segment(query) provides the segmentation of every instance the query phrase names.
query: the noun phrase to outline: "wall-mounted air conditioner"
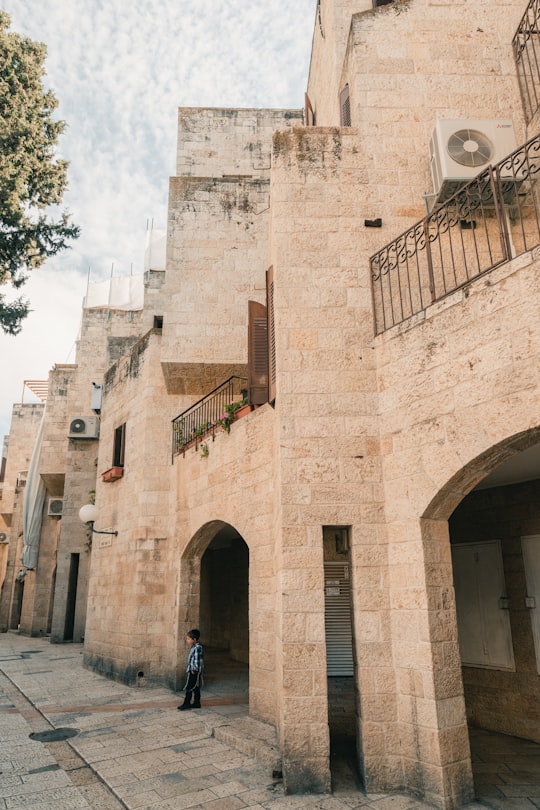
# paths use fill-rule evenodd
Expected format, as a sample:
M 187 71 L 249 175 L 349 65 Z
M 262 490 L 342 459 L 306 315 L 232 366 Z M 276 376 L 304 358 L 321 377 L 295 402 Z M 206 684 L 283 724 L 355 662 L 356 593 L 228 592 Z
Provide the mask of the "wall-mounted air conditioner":
M 88 417 L 75 417 L 70 421 L 68 438 L 73 439 L 97 439 L 99 436 L 99 418 L 96 416 L 90 416 Z
M 436 203 L 442 203 L 456 193 L 460 188 L 479 174 L 489 165 L 497 164 L 516 149 L 516 140 L 512 120 L 508 119 L 443 119 L 437 121 L 429 145 L 431 170 Z M 515 179 L 509 171 L 509 179 Z
M 63 515 L 63 499 L 57 498 L 50 498 L 48 502 L 48 510 L 47 512 L 48 516 L 54 516 L 58 517 Z
M 7 533 L 3 532 L 0 532 L 0 544 L 6 544 L 8 541 L 8 537 Z

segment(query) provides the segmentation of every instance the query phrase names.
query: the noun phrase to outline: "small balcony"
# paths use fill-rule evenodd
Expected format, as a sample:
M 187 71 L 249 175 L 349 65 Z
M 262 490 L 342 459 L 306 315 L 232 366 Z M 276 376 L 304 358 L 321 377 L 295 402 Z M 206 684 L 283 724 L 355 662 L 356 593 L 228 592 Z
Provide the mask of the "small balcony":
M 229 432 L 231 426 L 240 416 L 248 413 L 252 408 L 248 400 L 248 382 L 247 378 L 232 376 L 211 391 L 174 419 L 172 423 L 172 457 L 185 453 L 188 448 L 193 447 L 197 449 L 204 440 L 210 438 L 214 439 L 217 432 Z
M 524 110 L 527 123 L 531 122 L 540 107 L 540 0 L 530 0 L 513 39 L 513 51 Z
M 370 260 L 375 334 L 379 334 L 423 311 L 429 306 L 495 268 L 540 244 L 540 200 L 538 183 L 540 170 L 540 136 L 536 136 L 494 166 L 490 166 L 420 221 L 372 256 Z

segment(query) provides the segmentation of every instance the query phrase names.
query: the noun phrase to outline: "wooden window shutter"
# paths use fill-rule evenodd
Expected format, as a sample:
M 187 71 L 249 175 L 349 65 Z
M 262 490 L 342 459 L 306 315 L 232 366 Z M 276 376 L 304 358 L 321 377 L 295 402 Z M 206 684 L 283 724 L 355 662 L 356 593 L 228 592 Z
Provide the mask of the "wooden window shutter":
M 249 403 L 260 406 L 268 401 L 268 332 L 267 309 L 264 305 L 254 301 L 248 301 L 248 317 L 249 321 L 248 332 L 248 371 Z
M 268 337 L 269 387 L 269 400 L 272 404 L 276 398 L 276 356 L 275 333 L 274 302 L 274 272 L 272 266 L 267 271 L 266 276 L 267 298 Z
M 349 86 L 347 83 L 341 92 L 340 97 L 340 117 L 341 115 L 340 125 L 350 127 L 351 125 L 350 101 Z

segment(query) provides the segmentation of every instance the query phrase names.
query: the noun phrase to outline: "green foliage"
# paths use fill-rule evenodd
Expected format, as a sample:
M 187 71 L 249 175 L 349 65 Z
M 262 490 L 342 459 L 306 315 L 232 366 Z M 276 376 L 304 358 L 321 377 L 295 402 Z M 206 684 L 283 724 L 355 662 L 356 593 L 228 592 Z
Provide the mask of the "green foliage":
M 68 240 L 79 237 L 79 227 L 70 224 L 68 213 L 60 213 L 53 219 L 47 216 L 46 208 L 60 205 L 67 186 L 67 162 L 57 157 L 56 151 L 58 139 L 65 127 L 64 121 L 54 121 L 52 115 L 58 103 L 53 93 L 43 89 L 44 64 L 46 49 L 44 45 L 8 31 L 11 18 L 0 10 L 0 285 L 8 284 L 17 289 L 26 281 L 28 271 L 38 268 L 48 258 L 68 247 Z M 0 327 L 5 333 L 14 335 L 21 331 L 21 322 L 29 312 L 28 303 L 21 298 L 9 304 L 0 294 Z

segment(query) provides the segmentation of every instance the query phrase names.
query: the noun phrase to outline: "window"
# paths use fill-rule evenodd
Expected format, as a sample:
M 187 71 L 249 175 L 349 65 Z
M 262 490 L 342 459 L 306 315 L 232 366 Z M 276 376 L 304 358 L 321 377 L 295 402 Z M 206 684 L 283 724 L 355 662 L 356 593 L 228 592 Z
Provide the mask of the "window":
M 156 329 L 161 330 L 163 327 L 163 316 L 155 315 L 153 321 L 153 328 Z
M 115 429 L 114 434 L 113 459 L 112 462 L 113 467 L 116 466 L 124 467 L 125 436 L 126 430 L 126 423 L 125 423 Z

